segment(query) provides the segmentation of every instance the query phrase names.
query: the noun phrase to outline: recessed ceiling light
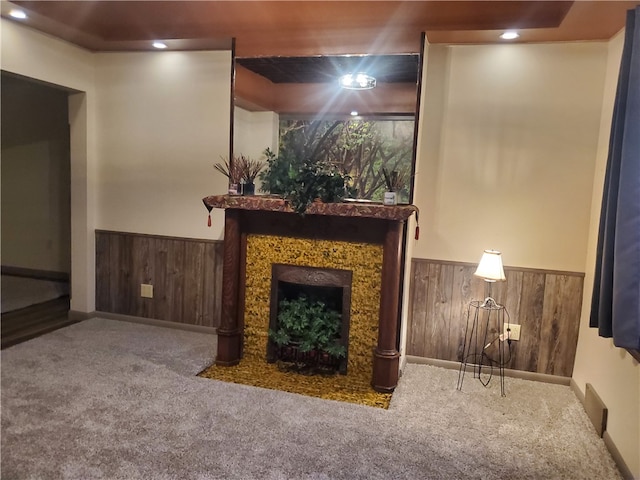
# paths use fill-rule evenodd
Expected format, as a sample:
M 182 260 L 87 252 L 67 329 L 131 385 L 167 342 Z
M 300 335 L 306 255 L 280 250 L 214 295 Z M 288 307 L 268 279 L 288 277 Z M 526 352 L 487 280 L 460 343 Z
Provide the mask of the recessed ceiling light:
M 507 31 L 500 35 L 501 40 L 502 39 L 505 40 L 513 40 L 519 38 L 520 35 L 515 31 Z
M 166 49 L 167 47 L 167 46 L 164 42 L 158 41 L 156 41 L 152 44 L 154 48 L 159 49 Z
M 10 16 L 16 19 L 26 19 L 27 17 L 26 13 L 24 11 L 16 9 L 12 9 L 9 13 Z
M 347 74 L 340 77 L 339 82 L 342 88 L 356 90 L 365 90 L 374 88 L 376 85 L 376 79 L 373 77 L 364 73 L 360 72 L 360 73 L 351 74 Z
M 351 111 L 350 114 L 352 116 L 358 116 L 358 112 L 354 110 L 355 111 Z

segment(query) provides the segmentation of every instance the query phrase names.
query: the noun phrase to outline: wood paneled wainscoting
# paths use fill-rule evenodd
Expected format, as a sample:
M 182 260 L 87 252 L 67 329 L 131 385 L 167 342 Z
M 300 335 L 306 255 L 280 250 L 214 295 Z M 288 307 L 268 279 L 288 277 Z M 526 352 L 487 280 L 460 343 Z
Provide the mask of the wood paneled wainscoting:
M 577 343 L 581 309 L 584 273 L 552 271 L 512 267 L 505 267 L 506 282 L 493 283 L 491 294 L 496 301 L 506 307 L 512 323 L 521 324 L 521 341 L 511 341 L 511 359 L 505 368 L 570 377 L 572 373 Z M 469 301 L 485 299 L 485 281 L 473 276 L 477 264 L 420 259 L 413 259 L 411 265 L 409 324 L 407 343 L 407 355 L 444 360 L 459 361 L 461 357 L 465 332 Z
M 96 310 L 106 312 L 208 327 L 218 327 L 220 322 L 222 279 L 223 241 L 215 241 L 97 230 L 96 235 Z M 141 284 L 153 285 L 153 298 L 142 298 L 141 293 Z

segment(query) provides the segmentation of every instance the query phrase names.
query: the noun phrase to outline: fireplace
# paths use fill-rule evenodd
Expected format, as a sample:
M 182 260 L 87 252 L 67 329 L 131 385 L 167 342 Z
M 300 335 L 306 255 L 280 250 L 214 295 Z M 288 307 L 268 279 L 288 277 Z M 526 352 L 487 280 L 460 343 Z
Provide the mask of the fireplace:
M 294 214 L 285 200 L 272 197 L 245 197 L 221 195 L 206 197 L 203 201 L 208 208 L 225 208 L 222 314 L 221 324 L 218 330 L 218 348 L 216 366 L 231 366 L 239 363 L 244 354 L 266 351 L 270 303 L 272 265 L 278 263 L 302 266 L 353 270 L 353 278 L 350 317 L 348 370 L 353 366 L 362 367 L 365 356 L 370 370 L 371 385 L 378 392 L 391 392 L 397 384 L 399 361 L 398 345 L 402 241 L 405 221 L 417 209 L 410 205 L 386 206 L 377 204 L 313 203 L 304 216 Z
M 244 253 L 244 288 L 238 289 L 247 293 L 240 296 L 238 310 L 242 313 L 244 338 L 242 357 L 249 356 L 264 360 L 269 340 L 268 335 L 271 320 L 273 288 L 272 280 L 274 265 L 285 265 L 291 276 L 285 277 L 293 283 L 319 283 L 346 285 L 347 279 L 312 281 L 306 273 L 347 271 L 351 273 L 351 288 L 345 292 L 350 295 L 347 372 L 347 377 L 371 378 L 373 366 L 371 353 L 378 343 L 378 321 L 380 309 L 380 292 L 382 284 L 382 264 L 383 250 L 380 245 L 338 240 L 292 237 L 251 233 L 246 235 Z M 308 278 L 293 278 L 297 274 Z
M 336 360 L 335 370 L 344 375 L 347 371 L 348 361 L 352 271 L 350 270 L 292 265 L 273 263 L 272 267 L 269 324 L 269 332 L 278 332 L 282 327 L 278 321 L 278 316 L 282 302 L 293 302 L 302 298 L 307 299 L 311 302 L 320 302 L 328 311 L 336 312 L 340 319 L 340 327 L 336 334 L 334 343 L 344 351 L 344 356 Z M 270 338 L 267 344 L 267 361 L 272 362 L 280 360 L 292 363 L 303 359 L 303 363 L 311 364 L 331 370 L 334 362 L 330 356 L 323 360 L 323 351 L 312 351 L 310 356 L 306 356 L 306 352 L 301 352 L 290 347 L 278 346 L 274 340 Z

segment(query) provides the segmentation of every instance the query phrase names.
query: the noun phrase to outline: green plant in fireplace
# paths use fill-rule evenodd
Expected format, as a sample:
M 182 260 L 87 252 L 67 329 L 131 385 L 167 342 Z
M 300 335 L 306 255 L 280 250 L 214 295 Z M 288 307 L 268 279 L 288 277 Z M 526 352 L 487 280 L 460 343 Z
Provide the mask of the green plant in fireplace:
M 340 312 L 329 308 L 325 303 L 319 300 L 313 300 L 302 294 L 293 300 L 285 299 L 280 301 L 277 319 L 277 329 L 269 329 L 269 339 L 279 347 L 295 344 L 301 353 L 308 353 L 313 351 L 329 354 L 332 358 L 340 359 L 346 357 L 346 349 L 339 341 L 342 321 Z

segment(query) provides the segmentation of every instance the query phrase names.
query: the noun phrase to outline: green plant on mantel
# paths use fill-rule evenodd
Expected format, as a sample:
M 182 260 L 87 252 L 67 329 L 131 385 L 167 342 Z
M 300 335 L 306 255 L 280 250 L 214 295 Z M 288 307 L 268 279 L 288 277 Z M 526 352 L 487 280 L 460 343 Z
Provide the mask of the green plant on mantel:
M 270 328 L 268 334 L 271 341 L 280 347 L 296 344 L 301 352 L 306 353 L 313 351 L 324 352 L 337 359 L 345 358 L 346 354 L 346 348 L 338 342 L 341 326 L 341 313 L 331 309 L 323 302 L 319 300 L 313 300 L 302 294 L 296 298 L 289 300 L 285 299 L 280 301 L 277 319 L 278 323 L 276 331 Z
M 317 200 L 327 203 L 341 201 L 345 196 L 349 196 L 353 193 L 348 185 L 349 177 L 341 172 L 328 162 L 303 160 L 293 158 L 286 153 L 278 156 L 268 148 L 265 152 L 267 164 L 267 169 L 259 174 L 262 182 L 262 191 L 276 195 L 280 195 L 289 200 L 292 209 L 297 213 L 303 215 L 310 204 Z

